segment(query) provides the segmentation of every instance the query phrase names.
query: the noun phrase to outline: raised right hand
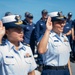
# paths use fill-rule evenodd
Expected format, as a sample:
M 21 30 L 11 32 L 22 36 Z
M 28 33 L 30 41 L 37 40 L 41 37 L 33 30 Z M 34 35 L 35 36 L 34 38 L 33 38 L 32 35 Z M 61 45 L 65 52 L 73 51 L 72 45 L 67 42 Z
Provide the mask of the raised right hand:
M 51 18 L 49 16 L 46 23 L 46 26 L 47 30 L 51 31 L 52 29 L 52 25 Z
M 5 34 L 5 27 L 3 25 L 2 21 L 0 21 L 0 39 L 2 39 Z

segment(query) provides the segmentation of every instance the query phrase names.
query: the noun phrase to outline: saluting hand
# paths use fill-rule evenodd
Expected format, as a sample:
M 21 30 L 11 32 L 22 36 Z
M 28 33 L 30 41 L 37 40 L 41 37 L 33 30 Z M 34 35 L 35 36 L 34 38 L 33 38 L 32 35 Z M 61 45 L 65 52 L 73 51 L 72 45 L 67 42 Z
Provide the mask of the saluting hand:
M 51 18 L 49 16 L 46 23 L 46 26 L 47 30 L 51 31 L 52 29 L 52 25 Z
M 5 33 L 5 27 L 3 25 L 2 21 L 0 21 L 0 39 L 2 39 Z

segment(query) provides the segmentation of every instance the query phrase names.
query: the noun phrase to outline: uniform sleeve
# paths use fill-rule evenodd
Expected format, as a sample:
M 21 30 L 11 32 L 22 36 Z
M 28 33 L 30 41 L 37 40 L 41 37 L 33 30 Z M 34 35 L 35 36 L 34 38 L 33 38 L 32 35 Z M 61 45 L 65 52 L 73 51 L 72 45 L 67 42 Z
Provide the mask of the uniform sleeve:
M 30 48 L 30 52 L 32 56 L 31 62 L 31 66 L 29 72 L 31 72 L 37 68 L 37 65 L 33 56 L 31 49 Z

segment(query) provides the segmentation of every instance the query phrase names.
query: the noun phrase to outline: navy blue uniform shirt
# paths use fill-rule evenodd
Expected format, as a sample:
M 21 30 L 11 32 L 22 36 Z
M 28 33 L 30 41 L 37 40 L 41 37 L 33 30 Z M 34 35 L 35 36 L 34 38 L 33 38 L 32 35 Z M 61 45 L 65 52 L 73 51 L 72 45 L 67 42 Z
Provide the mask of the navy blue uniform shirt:
M 69 32 L 73 27 L 72 23 L 73 25 L 73 21 L 71 20 L 67 20 L 65 27 L 64 25 L 63 33 L 65 34 Z M 68 38 L 70 42 L 71 36 L 71 35 L 66 36 L 68 37 Z
M 23 23 L 24 25 L 28 25 L 28 21 L 25 19 L 24 18 Z
M 28 44 L 30 44 L 31 40 L 32 42 L 36 39 L 34 39 L 35 37 L 34 36 L 35 24 L 33 22 L 32 25 L 29 25 L 29 24 L 25 26 L 24 33 L 24 42 Z
M 40 38 L 40 36 L 44 34 L 46 29 L 46 21 L 41 19 L 36 23 L 35 30 L 35 38 L 38 43 L 38 39 Z
M 67 33 L 70 29 L 71 31 L 72 26 L 73 28 L 72 24 L 72 20 L 67 20 L 65 27 L 64 25 L 64 29 L 63 33 Z

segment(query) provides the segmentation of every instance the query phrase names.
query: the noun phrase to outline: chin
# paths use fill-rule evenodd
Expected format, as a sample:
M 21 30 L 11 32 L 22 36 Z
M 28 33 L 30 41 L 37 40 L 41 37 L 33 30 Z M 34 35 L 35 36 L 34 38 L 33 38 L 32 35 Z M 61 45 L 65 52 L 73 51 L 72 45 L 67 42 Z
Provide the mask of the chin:
M 64 30 L 60 30 L 60 33 L 64 32 L 62 31 Z
M 24 39 L 19 39 L 19 42 L 22 42 L 23 40 Z

